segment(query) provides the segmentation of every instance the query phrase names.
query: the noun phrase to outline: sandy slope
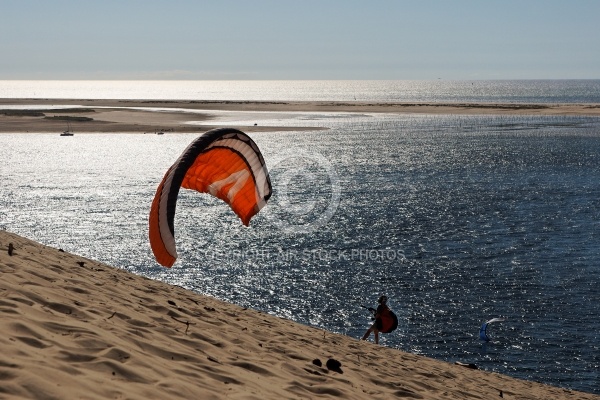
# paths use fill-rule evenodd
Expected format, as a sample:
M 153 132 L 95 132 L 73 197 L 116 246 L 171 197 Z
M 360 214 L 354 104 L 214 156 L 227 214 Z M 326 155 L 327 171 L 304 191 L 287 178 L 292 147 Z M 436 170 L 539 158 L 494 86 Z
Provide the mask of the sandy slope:
M 504 399 L 600 399 L 600 396 L 571 391 L 467 368 L 406 353 L 306 326 L 203 296 L 187 290 L 144 278 L 109 266 L 36 243 L 5 231 L 0 231 L 0 398 L 82 399 L 271 399 L 306 398 L 381 399 L 404 398 L 429 399 L 498 399 L 501 391 Z M 324 365 L 329 358 L 341 361 L 341 371 L 330 371 Z M 316 358 L 323 363 L 322 368 L 312 363 Z M 12 255 L 7 254 L 10 243 L 13 247 Z

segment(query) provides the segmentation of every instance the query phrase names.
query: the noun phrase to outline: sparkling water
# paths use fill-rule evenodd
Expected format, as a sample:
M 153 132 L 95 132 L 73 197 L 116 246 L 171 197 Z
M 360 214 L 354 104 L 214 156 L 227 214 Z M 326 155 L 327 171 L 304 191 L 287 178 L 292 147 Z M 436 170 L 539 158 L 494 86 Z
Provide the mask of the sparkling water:
M 275 193 L 270 201 L 247 229 L 224 203 L 210 196 L 181 190 L 175 224 L 179 259 L 172 269 L 161 268 L 153 259 L 147 239 L 147 217 L 155 189 L 166 170 L 196 135 L 83 134 L 65 138 L 54 134 L 1 134 L 2 148 L 0 206 L 0 228 L 143 275 L 296 321 L 359 338 L 372 321 L 363 306 L 374 306 L 379 294 L 386 294 L 400 321 L 398 330 L 382 337 L 383 345 L 444 360 L 475 363 L 482 369 L 599 394 L 600 345 L 598 316 L 600 312 L 600 118 L 587 117 L 465 116 L 326 113 L 223 113 L 218 121 L 225 125 L 232 121 L 275 125 L 328 127 L 324 131 L 252 133 L 269 167 Z M 490 343 L 479 341 L 479 326 L 495 316 L 507 319 L 489 327 Z
M 284 101 L 348 101 L 391 102 L 488 102 L 511 103 L 515 102 L 536 103 L 600 103 L 600 80 L 527 80 L 451 81 L 442 80 L 424 81 L 358 81 L 331 80 L 327 81 L 0 81 L 0 98 L 100 99 L 144 99 L 199 100 Z

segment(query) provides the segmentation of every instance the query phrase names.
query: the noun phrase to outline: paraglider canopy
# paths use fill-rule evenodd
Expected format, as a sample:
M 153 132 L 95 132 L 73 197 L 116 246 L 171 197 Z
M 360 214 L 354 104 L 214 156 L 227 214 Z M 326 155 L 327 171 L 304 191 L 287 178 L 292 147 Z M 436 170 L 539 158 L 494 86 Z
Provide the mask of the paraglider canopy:
M 173 165 L 168 169 L 158 187 L 151 207 L 149 219 L 149 238 L 152 250 L 158 263 L 169 268 L 173 265 L 177 257 L 174 234 L 174 218 L 178 194 L 181 187 L 212 195 L 225 201 L 239 217 L 244 225 L 248 226 L 251 218 L 265 206 L 272 193 L 271 183 L 265 163 L 259 148 L 249 136 L 239 130 L 228 128 L 210 130 L 196 139 L 187 147 Z
M 487 334 L 487 329 L 488 325 L 492 323 L 505 321 L 505 318 L 493 318 L 483 323 L 480 329 L 479 336 L 480 340 L 487 342 L 491 340 Z

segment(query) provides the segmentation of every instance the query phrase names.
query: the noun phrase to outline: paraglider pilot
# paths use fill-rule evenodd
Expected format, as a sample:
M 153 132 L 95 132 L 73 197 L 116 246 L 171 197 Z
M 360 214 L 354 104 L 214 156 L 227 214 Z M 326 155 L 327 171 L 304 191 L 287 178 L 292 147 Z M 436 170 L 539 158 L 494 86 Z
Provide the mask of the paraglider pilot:
M 388 298 L 384 295 L 379 297 L 378 302 L 379 304 L 376 310 L 371 307 L 368 308 L 374 315 L 375 322 L 369 328 L 364 335 L 361 340 L 367 340 L 371 333 L 373 331 L 376 345 L 379 341 L 379 334 L 380 332 L 384 333 L 389 332 L 388 322 L 390 311 L 391 311 L 387 305 Z

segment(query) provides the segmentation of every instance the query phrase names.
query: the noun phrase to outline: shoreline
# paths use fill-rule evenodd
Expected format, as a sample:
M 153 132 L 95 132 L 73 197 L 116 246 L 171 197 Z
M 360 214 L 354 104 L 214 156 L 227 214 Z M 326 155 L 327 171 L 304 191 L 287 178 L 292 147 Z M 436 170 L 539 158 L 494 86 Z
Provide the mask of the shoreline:
M 153 280 L 54 248 L 43 245 L 9 232 L 0 231 L 0 317 L 2 356 L 0 360 L 0 393 L 21 398 L 55 398 L 82 397 L 94 399 L 125 397 L 135 399 L 168 398 L 243 398 L 262 399 L 336 397 L 350 399 L 407 397 L 427 399 L 450 398 L 497 398 L 500 394 L 507 399 L 600 399 L 599 395 L 560 388 L 457 365 L 377 345 L 241 307 L 158 281 Z M 324 365 L 329 358 L 341 361 L 340 369 L 328 369 Z M 322 361 L 322 367 L 313 363 L 315 359 Z
M 142 100 L 39 99 L 6 99 L 0 99 L 0 133 L 58 133 L 64 131 L 69 121 L 77 125 L 75 132 L 80 133 L 155 133 L 156 131 L 186 133 L 199 133 L 224 125 L 220 124 L 211 125 L 210 121 L 215 119 L 215 113 L 220 111 L 241 112 L 320 112 L 416 114 L 552 116 L 600 116 L 600 104 L 535 104 L 513 103 L 498 104 L 494 103 L 399 103 L 331 101 L 240 101 Z M 285 127 L 248 125 L 234 127 L 249 132 L 293 130 L 297 131 L 323 129 L 309 126 L 301 127 Z M 22 111 L 31 111 L 53 105 L 66 106 L 67 111 L 45 109 L 42 116 L 24 113 L 18 114 L 10 106 L 17 106 Z M 203 125 L 188 124 L 192 120 Z M 79 110 L 67 106 L 75 106 L 83 108 Z M 165 109 L 158 112 L 156 108 Z

